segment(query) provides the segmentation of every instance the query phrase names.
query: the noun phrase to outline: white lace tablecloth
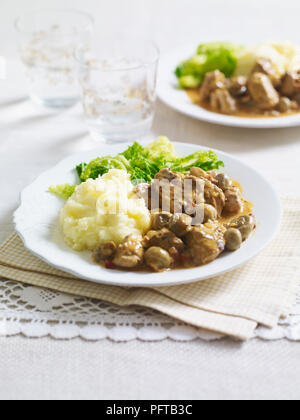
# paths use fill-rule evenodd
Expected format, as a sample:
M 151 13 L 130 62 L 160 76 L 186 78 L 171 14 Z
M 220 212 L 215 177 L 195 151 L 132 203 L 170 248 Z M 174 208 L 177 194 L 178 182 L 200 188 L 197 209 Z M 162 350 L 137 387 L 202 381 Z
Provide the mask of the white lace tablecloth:
M 21 284 L 13 281 L 1 280 L 0 287 L 0 335 L 12 335 L 21 334 L 33 338 L 43 337 L 48 335 L 56 339 L 70 339 L 79 337 L 86 340 L 95 341 L 108 338 L 114 341 L 130 341 L 136 339 L 147 341 L 159 341 L 169 338 L 176 341 L 191 341 L 199 338 L 208 341 L 220 339 L 219 335 L 185 325 L 168 317 L 146 308 L 121 308 L 112 304 L 86 298 L 81 298 Z M 254 337 L 266 340 L 276 340 L 286 338 L 293 341 L 300 341 L 300 292 L 297 301 L 289 318 L 282 320 L 276 328 L 270 329 L 259 327 L 256 331 Z

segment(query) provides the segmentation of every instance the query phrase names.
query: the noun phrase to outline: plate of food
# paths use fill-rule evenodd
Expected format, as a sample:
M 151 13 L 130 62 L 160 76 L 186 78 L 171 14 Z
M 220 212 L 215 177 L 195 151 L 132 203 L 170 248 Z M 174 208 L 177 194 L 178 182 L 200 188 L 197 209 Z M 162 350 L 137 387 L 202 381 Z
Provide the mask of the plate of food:
M 208 279 L 234 269 L 250 260 L 267 246 L 279 229 L 281 217 L 280 202 L 272 186 L 256 171 L 231 155 L 196 145 L 184 143 L 172 143 L 164 136 L 149 144 L 103 145 L 95 150 L 76 154 L 67 158 L 53 168 L 44 173 L 22 192 L 20 208 L 14 214 L 15 228 L 28 250 L 49 264 L 79 278 L 110 285 L 152 287 L 179 284 Z
M 239 127 L 258 128 L 266 128 L 289 127 L 300 125 L 300 46 L 287 42 L 267 42 L 255 45 L 240 45 L 228 42 L 209 42 L 197 46 L 189 45 L 176 49 L 162 58 L 160 66 L 158 93 L 161 100 L 170 107 L 186 115 L 215 124 Z

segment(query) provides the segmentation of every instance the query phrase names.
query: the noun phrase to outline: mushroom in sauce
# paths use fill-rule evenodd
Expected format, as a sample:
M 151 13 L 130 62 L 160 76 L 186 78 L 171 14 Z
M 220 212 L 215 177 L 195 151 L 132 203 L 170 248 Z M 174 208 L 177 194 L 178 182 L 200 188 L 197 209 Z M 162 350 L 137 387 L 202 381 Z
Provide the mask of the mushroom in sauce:
M 226 174 L 222 173 L 218 173 L 215 177 L 216 180 L 218 184 L 218 187 L 222 189 L 222 191 L 226 191 L 227 190 L 231 187 L 232 187 L 232 180 Z
M 134 236 L 129 236 L 124 239 L 123 243 L 119 245 L 113 260 L 113 263 L 117 266 L 125 268 L 134 268 L 141 264 L 143 260 L 144 253 L 144 249 L 142 243 L 142 238 Z
M 251 215 L 243 215 L 231 221 L 228 225 L 229 229 L 230 228 L 238 229 L 240 231 L 242 238 L 243 241 L 247 240 L 251 234 L 255 227 L 256 222 L 255 221 L 254 217 Z
M 164 271 L 168 269 L 172 266 L 173 262 L 173 258 L 170 255 L 165 249 L 158 247 L 150 247 L 145 253 L 145 257 L 144 255 L 146 265 L 153 269 L 154 271 L 159 272 Z
M 232 251 L 232 252 L 237 250 L 241 247 L 242 243 L 242 237 L 241 232 L 237 229 L 233 228 L 229 228 L 226 232 L 224 236 L 226 248 L 227 250 Z

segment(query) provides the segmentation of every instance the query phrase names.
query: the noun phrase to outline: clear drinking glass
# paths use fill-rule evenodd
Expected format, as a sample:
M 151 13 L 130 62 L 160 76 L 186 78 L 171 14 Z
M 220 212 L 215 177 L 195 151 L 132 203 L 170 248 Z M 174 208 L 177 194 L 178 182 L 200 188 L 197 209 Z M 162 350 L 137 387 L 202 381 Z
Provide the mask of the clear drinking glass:
M 79 77 L 82 93 L 82 99 L 85 117 L 92 136 L 97 140 L 110 142 L 129 141 L 143 137 L 151 128 L 153 122 L 156 93 L 157 72 L 159 57 L 159 49 L 151 42 L 143 42 L 126 40 L 120 41 L 106 41 L 100 42 L 90 50 L 81 46 L 76 50 L 76 58 L 79 64 Z
M 74 51 L 79 44 L 89 46 L 91 43 L 91 39 L 93 28 L 93 19 L 88 15 L 84 13 L 70 10 L 59 10 L 45 9 L 27 13 L 16 20 L 16 28 L 20 35 L 20 53 L 22 62 L 25 64 L 30 96 L 36 103 L 53 108 L 64 108 L 72 106 L 80 99 L 80 90 L 78 84 L 76 66 L 74 58 Z

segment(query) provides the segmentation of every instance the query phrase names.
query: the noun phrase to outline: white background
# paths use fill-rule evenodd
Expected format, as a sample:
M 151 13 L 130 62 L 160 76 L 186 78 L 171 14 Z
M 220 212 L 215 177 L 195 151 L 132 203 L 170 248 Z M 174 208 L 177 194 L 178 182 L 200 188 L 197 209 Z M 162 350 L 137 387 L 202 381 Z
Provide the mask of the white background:
M 121 344 L 108 342 L 86 343 L 79 340 L 61 342 L 48 339 L 31 340 L 20 337 L 0 338 L 0 398 L 176 398 L 226 399 L 249 398 L 300 398 L 299 344 L 285 341 L 265 343 L 256 340 L 243 345 L 226 340 L 219 343 L 175 343 L 166 341 L 162 343 L 135 343 Z M 96 20 L 98 36 L 106 39 L 112 34 L 125 35 L 155 39 L 163 53 L 181 44 L 206 40 L 258 41 L 268 39 L 290 40 L 300 42 L 299 22 L 300 0 L 253 0 L 246 2 L 238 0 L 19 0 L 0 0 L 0 56 L 8 57 L 8 79 L 0 82 L 0 149 L 1 165 L 0 188 L 2 195 L 0 202 L 0 241 L 12 231 L 11 216 L 18 203 L 18 193 L 40 173 L 71 153 L 92 148 L 79 107 L 59 115 L 49 114 L 35 108 L 28 102 L 22 76 L 15 64 L 17 49 L 17 39 L 13 26 L 14 19 L 24 11 L 36 7 L 59 7 L 80 9 L 91 13 Z M 153 135 L 164 134 L 174 140 L 187 141 L 221 149 L 234 154 L 252 165 L 269 177 L 281 194 L 299 194 L 300 164 L 300 129 L 260 130 L 246 130 L 217 127 L 181 116 L 158 102 Z

